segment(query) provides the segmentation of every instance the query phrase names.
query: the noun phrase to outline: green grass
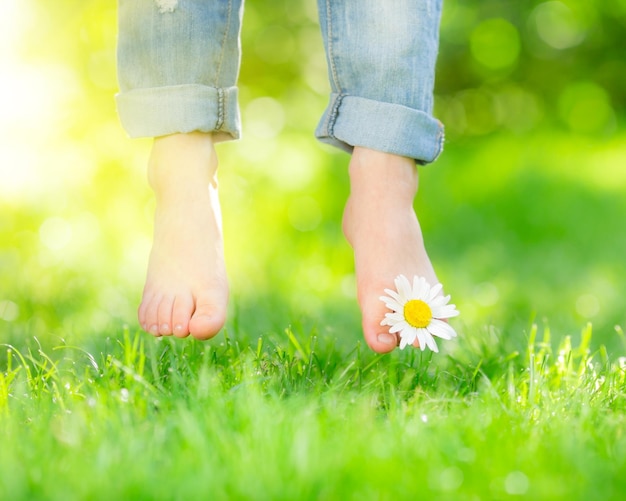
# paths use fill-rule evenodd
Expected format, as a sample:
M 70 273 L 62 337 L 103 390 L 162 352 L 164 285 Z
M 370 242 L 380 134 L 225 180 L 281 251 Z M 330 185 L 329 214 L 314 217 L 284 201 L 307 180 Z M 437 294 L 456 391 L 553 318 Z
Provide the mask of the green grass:
M 525 335 L 527 343 L 519 352 L 503 352 L 499 337 L 507 334 L 491 330 L 448 344 L 448 351 L 438 356 L 411 350 L 380 357 L 358 346 L 350 351 L 337 347 L 332 336 L 289 327 L 249 343 L 230 332 L 213 344 L 166 339 L 154 342 L 149 336 L 127 332 L 93 344 L 89 349 L 61 344 L 43 351 L 35 338 L 18 347 L 3 345 L 4 367 L 0 376 L 0 499 L 507 499 L 620 499 L 626 488 L 626 415 L 626 363 L 608 355 L 603 346 L 591 352 L 591 325 L 574 341 L 567 336 L 553 349 L 549 329 L 533 325 Z

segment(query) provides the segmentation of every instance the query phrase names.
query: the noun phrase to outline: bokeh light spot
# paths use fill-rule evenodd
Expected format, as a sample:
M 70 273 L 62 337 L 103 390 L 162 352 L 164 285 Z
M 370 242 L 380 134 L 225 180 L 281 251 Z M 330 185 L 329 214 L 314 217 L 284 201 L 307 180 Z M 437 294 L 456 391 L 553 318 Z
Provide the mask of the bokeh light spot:
M 0 319 L 9 322 L 16 320 L 19 314 L 19 309 L 18 305 L 14 302 L 9 300 L 0 300 Z
M 301 141 L 294 141 L 288 144 L 286 142 L 281 148 L 277 150 L 273 166 L 268 171 L 274 181 L 279 188 L 285 191 L 293 191 L 301 189 L 308 185 L 312 180 L 315 175 L 316 170 L 314 162 L 316 157 L 310 153 L 315 145 Z
M 516 27 L 506 20 L 499 18 L 492 18 L 481 22 L 472 32 L 470 38 L 470 47 L 472 55 L 479 63 L 488 68 L 496 70 L 508 68 L 514 65 L 520 53 L 520 38 Z
M 245 107 L 245 130 L 258 138 L 269 139 L 276 137 L 281 131 L 285 124 L 285 115 L 283 107 L 277 100 L 269 97 L 262 97 L 253 100 Z
M 332 283 L 332 271 L 325 265 L 320 264 L 318 265 L 312 265 L 305 268 L 305 278 L 307 285 L 317 292 L 327 292 Z
M 504 483 L 504 487 L 507 494 L 512 495 L 523 495 L 527 493 L 529 486 L 529 481 L 527 476 L 523 472 L 517 471 L 513 471 L 508 474 L 505 479 Z
M 495 305 L 499 299 L 499 292 L 497 287 L 492 283 L 488 282 L 484 282 L 475 286 L 473 293 L 474 298 L 477 303 L 482 306 L 487 307 Z
M 28 187 L 34 184 L 38 181 L 37 168 L 38 158 L 37 153 L 26 147 L 21 145 L 8 145 L 0 144 L 0 193 L 3 199 L 14 199 L 18 201 L 22 200 L 22 196 Z
M 576 310 L 578 314 L 585 318 L 590 318 L 595 316 L 599 313 L 600 309 L 600 304 L 597 297 L 592 294 L 582 294 L 576 301 Z
M 55 251 L 64 249 L 70 242 L 72 238 L 72 228 L 69 222 L 62 218 L 58 217 L 50 217 L 43 222 L 39 229 L 40 241 L 49 249 Z
M 94 243 L 100 236 L 101 230 L 98 218 L 93 213 L 87 212 L 83 212 L 76 220 L 73 225 L 73 232 L 82 245 L 88 245 Z
M 351 299 L 356 298 L 356 278 L 354 274 L 348 274 L 341 277 L 340 287 L 342 294 L 346 297 Z
M 573 131 L 581 133 L 596 133 L 603 132 L 615 125 L 615 116 L 607 93 L 603 88 L 592 82 L 579 82 L 569 85 L 562 93 L 559 100 L 559 109 L 561 117 Z
M 439 478 L 440 490 L 449 492 L 456 491 L 463 483 L 464 477 L 463 473 L 459 468 L 452 466 L 441 471 Z
M 531 15 L 534 21 L 537 33 L 542 41 L 553 48 L 561 50 L 579 45 L 584 39 L 586 34 L 583 26 L 581 22 L 567 5 L 559 1 L 549 1 L 538 5 L 533 11 Z

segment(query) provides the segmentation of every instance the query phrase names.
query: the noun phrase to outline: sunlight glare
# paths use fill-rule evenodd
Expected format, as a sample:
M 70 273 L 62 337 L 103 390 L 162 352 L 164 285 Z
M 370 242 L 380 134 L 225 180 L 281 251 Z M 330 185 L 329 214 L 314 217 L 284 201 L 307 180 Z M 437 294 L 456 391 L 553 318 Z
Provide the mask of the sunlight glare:
M 72 105 L 81 95 L 81 87 L 75 73 L 62 64 L 29 60 L 21 55 L 22 47 L 26 47 L 26 39 L 34 13 L 31 2 L 23 0 L 4 0 L 3 5 L 3 14 L 0 18 L 0 106 L 2 112 L 0 116 L 0 196 L 9 200 L 23 200 L 26 192 L 34 196 L 41 190 L 49 190 L 49 180 L 67 177 L 59 165 L 49 168 L 52 161 L 50 149 L 70 125 Z M 71 168 L 73 163 L 64 164 Z
M 68 70 L 54 66 L 29 66 L 19 63 L 10 63 L 0 71 L 0 108 L 3 112 L 0 121 L 0 195 L 19 198 L 27 189 L 47 186 L 48 176 L 59 177 L 63 170 L 46 168 L 50 161 L 49 146 L 63 130 L 62 122 L 67 113 L 74 96 L 78 94 L 78 84 Z M 2 75 L 5 70 L 10 78 Z M 66 165 L 71 168 L 72 164 Z
M 54 216 L 45 220 L 39 229 L 40 241 L 49 249 L 55 251 L 59 251 L 65 248 L 69 244 L 72 239 L 73 232 L 70 223 L 64 219 L 59 217 Z
M 246 130 L 258 138 L 265 139 L 271 139 L 276 137 L 282 130 L 285 124 L 285 113 L 282 104 L 275 99 L 268 97 L 262 97 L 253 100 L 245 107 L 244 118 L 246 125 Z
M 0 58 L 3 62 L 3 66 L 9 60 L 16 58 L 17 54 L 15 50 L 15 45 L 21 35 L 27 31 L 32 19 L 32 8 L 28 0 L 3 0 L 2 7 L 2 14 L 0 17 Z

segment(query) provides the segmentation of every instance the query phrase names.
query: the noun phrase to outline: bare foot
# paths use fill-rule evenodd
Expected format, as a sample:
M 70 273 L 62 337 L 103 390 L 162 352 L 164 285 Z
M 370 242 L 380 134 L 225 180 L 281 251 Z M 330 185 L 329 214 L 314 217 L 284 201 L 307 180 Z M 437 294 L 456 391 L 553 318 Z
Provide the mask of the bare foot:
M 156 205 L 153 247 L 150 256 L 146 282 L 138 314 L 139 321 L 144 330 L 156 336 L 174 335 L 183 338 L 190 334 L 199 339 L 208 339 L 217 334 L 224 324 L 228 297 L 228 287 L 223 252 L 220 209 L 217 190 L 217 159 L 211 134 L 193 133 L 167 136 L 155 139 L 148 167 L 148 180 L 155 193 Z
M 344 234 L 354 250 L 358 301 L 362 312 L 362 326 L 366 342 L 375 352 L 384 353 L 394 350 L 398 343 L 397 334 L 389 334 L 389 328 L 379 325 L 388 310 L 380 298 L 386 288 L 394 289 L 394 278 L 401 274 L 410 277 L 416 275 L 425 277 L 430 284 L 439 282 L 426 252 L 419 223 L 413 208 L 413 202 L 418 186 L 418 173 L 414 160 L 363 148 L 355 147 L 349 167 L 351 186 L 351 192 L 344 211 L 343 222 Z

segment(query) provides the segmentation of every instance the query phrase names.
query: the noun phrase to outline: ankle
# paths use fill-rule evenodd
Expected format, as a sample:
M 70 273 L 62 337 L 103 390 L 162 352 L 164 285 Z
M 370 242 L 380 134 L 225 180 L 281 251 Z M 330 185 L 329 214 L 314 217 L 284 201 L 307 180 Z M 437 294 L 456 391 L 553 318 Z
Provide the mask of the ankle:
M 418 172 L 414 161 L 409 158 L 360 147 L 355 147 L 349 166 L 349 172 L 351 188 L 350 197 L 354 199 L 385 201 L 411 206 L 418 189 Z
M 157 196 L 179 189 L 183 186 L 192 187 L 196 185 L 205 189 L 210 184 L 216 184 L 217 159 L 212 134 L 194 132 L 187 134 L 176 134 L 155 138 L 148 164 L 148 180 L 149 184 Z

